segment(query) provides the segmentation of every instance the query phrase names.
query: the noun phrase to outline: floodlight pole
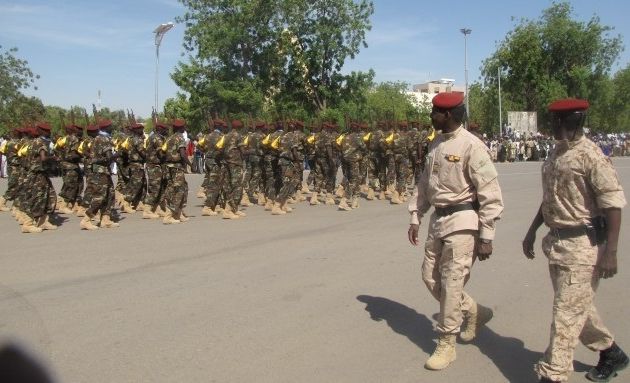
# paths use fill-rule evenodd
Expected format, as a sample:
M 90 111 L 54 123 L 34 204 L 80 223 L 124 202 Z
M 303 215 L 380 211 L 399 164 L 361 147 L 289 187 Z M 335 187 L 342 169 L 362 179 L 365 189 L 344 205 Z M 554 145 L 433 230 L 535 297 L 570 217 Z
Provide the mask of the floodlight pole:
M 155 38 L 156 55 L 155 78 L 154 84 L 155 88 L 155 109 L 157 114 L 159 111 L 158 107 L 159 103 L 158 93 L 159 85 L 159 49 L 163 38 L 166 33 L 175 26 L 171 21 L 167 23 L 161 24 L 154 30 Z
M 502 135 L 502 106 L 501 85 L 501 69 L 499 65 L 498 70 L 498 85 L 499 105 L 499 137 L 503 136 Z
M 468 118 L 470 115 L 469 106 L 469 102 L 468 79 L 467 56 L 467 37 L 470 33 L 471 35 L 472 30 L 468 28 L 462 28 L 461 27 L 460 32 L 464 34 L 465 46 L 465 63 L 464 61 L 465 69 L 465 105 L 466 111 Z

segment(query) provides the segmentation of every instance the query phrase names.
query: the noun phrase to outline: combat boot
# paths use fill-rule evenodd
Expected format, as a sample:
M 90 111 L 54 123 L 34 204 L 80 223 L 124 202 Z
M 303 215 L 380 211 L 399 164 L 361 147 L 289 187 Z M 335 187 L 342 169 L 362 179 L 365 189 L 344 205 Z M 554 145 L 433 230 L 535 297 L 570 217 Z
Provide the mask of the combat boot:
M 281 204 L 281 209 L 286 212 L 289 213 L 293 212 L 293 208 L 287 205 L 289 204 L 286 203 L 282 205 Z
M 248 195 L 246 194 L 248 193 L 243 193 L 243 194 L 242 198 L 240 202 L 241 206 L 248 207 L 252 206 L 253 205 L 250 200 Z
M 385 192 L 381 190 L 378 196 L 378 199 L 381 200 L 385 200 L 386 198 Z
M 24 224 L 25 222 L 29 220 L 29 216 L 24 212 L 20 210 L 18 210 L 18 212 L 15 217 L 20 224 Z
M 230 204 L 226 204 L 225 209 L 224 207 L 222 218 L 225 219 L 229 219 L 233 220 L 235 219 L 239 219 L 240 217 L 234 213 L 232 209 Z
M 311 191 L 307 183 L 305 182 L 303 182 L 302 185 L 302 189 L 301 189 L 303 193 L 307 194 L 311 192 Z
M 137 205 L 135 209 L 136 212 L 144 212 L 144 204 L 141 200 Z
M 366 195 L 366 199 L 369 200 L 374 200 L 375 198 L 375 193 L 374 189 L 370 187 L 367 191 Z
M 352 199 L 351 207 L 352 209 L 356 209 L 359 208 L 359 198 L 355 196 Z
M 204 206 L 202 210 L 202 216 L 217 216 L 218 214 L 218 213 L 214 211 L 211 207 L 207 206 Z
M 478 334 L 482 326 L 483 326 L 491 320 L 493 316 L 493 311 L 489 308 L 476 304 L 471 309 L 464 313 L 464 323 L 463 328 L 460 334 L 460 339 L 464 342 L 471 342 Z
M 200 187 L 197 192 L 196 197 L 198 198 L 205 199 L 206 197 L 206 195 L 204 189 L 201 187 Z
M 49 215 L 43 215 L 38 219 L 37 226 L 38 227 L 44 230 L 57 230 L 58 226 L 57 226 L 53 224 L 49 221 Z
M 24 233 L 40 233 L 44 230 L 40 227 L 38 227 L 33 219 L 27 216 L 26 221 L 22 224 L 21 228 L 21 232 Z
M 627 355 L 619 348 L 617 344 L 613 342 L 613 344 L 607 349 L 600 352 L 600 356 L 598 364 L 589 371 L 586 376 L 589 380 L 596 382 L 607 382 L 612 378 L 617 376 L 617 372 L 626 368 L 630 361 Z
M 80 223 L 80 228 L 83 230 L 97 230 L 100 228 L 99 227 L 93 224 L 91 220 L 91 218 L 88 214 L 84 214 L 84 216 Z
M 310 199 L 310 205 L 319 205 L 320 203 L 318 199 L 318 192 L 313 192 Z
M 258 193 L 257 194 L 257 204 L 260 206 L 265 206 L 266 202 L 266 198 L 264 194 L 265 193 L 260 192 Z
M 247 216 L 247 215 L 244 211 L 238 210 L 234 213 L 234 214 L 242 218 Z
M 286 215 L 287 213 L 281 207 L 281 205 L 277 202 L 276 201 L 273 205 L 271 212 L 272 215 Z
M 338 210 L 347 211 L 351 211 L 352 209 L 347 203 L 347 199 L 344 197 L 342 197 L 340 201 L 338 206 Z
M 363 185 L 360 186 L 360 192 L 363 193 L 367 193 L 369 189 L 368 185 L 363 184 Z
M 63 202 L 58 202 L 58 206 L 57 211 L 62 214 L 73 214 L 73 210 L 70 206 L 66 201 L 61 201 Z
M 124 213 L 131 214 L 135 213 L 135 211 L 129 202 L 122 200 L 121 203 L 121 211 Z
M 271 199 L 268 198 L 266 201 L 264 208 L 265 211 L 272 211 L 273 208 L 275 204 L 274 203 Z
M 183 222 L 188 222 L 190 219 L 186 213 L 182 208 L 179 213 L 175 216 L 173 217 Z
M 167 211 L 168 209 L 164 206 L 158 205 L 155 210 L 155 211 L 159 216 L 163 218 L 167 215 Z
M 167 208 L 165 215 L 163 219 L 163 224 L 169 225 L 172 224 L 178 224 L 182 222 L 174 217 L 172 212 L 170 208 Z
M 111 228 L 116 228 L 120 226 L 119 223 L 113 222 L 111 219 L 109 214 L 101 214 L 101 216 L 100 227 Z
M 76 203 L 73 209 L 77 217 L 85 217 L 86 215 L 86 209 L 78 203 Z
M 293 197 L 289 197 L 288 199 L 287 197 L 286 203 L 291 204 L 295 204 L 296 202 L 296 201 Z
M 402 204 L 402 201 L 400 200 L 400 196 L 398 192 L 396 191 L 395 190 L 392 194 L 390 202 L 392 204 Z
M 341 183 L 336 190 L 335 192 L 335 196 L 340 198 L 344 196 L 345 194 L 345 190 L 343 185 Z
M 15 217 L 17 210 L 14 205 L 13 207 L 12 205 L 11 210 L 10 212 L 12 217 Z
M 384 193 L 386 197 L 390 197 L 393 193 L 394 192 L 394 188 L 393 185 L 388 185 Z
M 331 205 L 336 205 L 336 203 L 332 193 L 326 193 L 326 197 L 325 204 L 328 205 L 333 206 Z
M 452 334 L 440 334 L 438 341 L 437 346 L 430 358 L 425 362 L 425 368 L 432 370 L 441 370 L 445 368 L 456 359 L 455 341 L 456 335 Z
M 55 210 L 60 210 L 61 207 L 65 205 L 65 200 L 63 197 L 59 196 L 57 196 L 55 206 Z
M 6 199 L 4 197 L 0 197 L 0 212 L 5 212 L 10 210 L 6 205 Z
M 145 219 L 156 219 L 160 218 L 160 216 L 154 212 L 152 210 L 150 205 L 144 205 L 143 210 L 143 214 L 142 218 Z

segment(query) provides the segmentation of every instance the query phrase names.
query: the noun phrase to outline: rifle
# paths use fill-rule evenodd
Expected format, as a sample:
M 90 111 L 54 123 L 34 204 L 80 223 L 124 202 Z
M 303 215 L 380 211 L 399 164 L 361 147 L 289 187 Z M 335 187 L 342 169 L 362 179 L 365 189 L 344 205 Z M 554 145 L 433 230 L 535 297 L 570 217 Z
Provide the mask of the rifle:
M 96 104 L 92 104 L 93 113 L 94 119 L 95 124 L 98 125 L 98 114 L 97 109 L 95 105 Z

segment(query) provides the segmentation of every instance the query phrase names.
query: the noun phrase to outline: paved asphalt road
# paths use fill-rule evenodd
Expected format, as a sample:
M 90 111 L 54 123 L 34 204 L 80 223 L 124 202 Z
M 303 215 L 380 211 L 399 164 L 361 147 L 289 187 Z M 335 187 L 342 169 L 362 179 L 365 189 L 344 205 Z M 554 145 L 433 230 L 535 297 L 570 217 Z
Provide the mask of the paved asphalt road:
M 552 295 L 546 262 L 539 248 L 544 229 L 539 230 L 536 261 L 528 261 L 521 253 L 520 242 L 540 202 L 540 163 L 498 164 L 506 208 L 503 219 L 499 223 L 493 258 L 475 265 L 467 290 L 480 302 L 494 308 L 495 317 L 472 345 L 458 345 L 458 360 L 444 372 L 429 372 L 422 365 L 434 347 L 433 318 L 438 308 L 420 280 L 422 250 L 407 243 L 408 216 L 405 206 L 391 206 L 383 202 L 363 202 L 359 211 L 339 212 L 332 207 L 300 205 L 293 214 L 275 218 L 258 207 L 250 208 L 246 219 L 235 221 L 200 216 L 200 201 L 193 196 L 202 178 L 191 174 L 188 212 L 193 216 L 189 223 L 167 227 L 156 221 L 143 221 L 139 214 L 124 217 L 120 228 L 93 232 L 79 231 L 79 218 L 71 217 L 56 231 L 32 235 L 20 234 L 18 225 L 5 212 L 0 217 L 0 339 L 16 339 L 40 356 L 62 382 L 535 382 L 532 366 L 548 343 Z M 620 345 L 630 351 L 630 332 L 627 327 L 630 315 L 629 286 L 630 211 L 626 207 L 620 243 L 620 275 L 602 283 L 596 303 Z M 579 345 L 571 383 L 585 381 L 584 372 L 598 357 Z M 630 159 L 615 160 L 626 194 L 630 199 Z M 630 370 L 614 381 L 630 382 Z M 0 193 L 6 189 L 6 180 L 1 180 Z

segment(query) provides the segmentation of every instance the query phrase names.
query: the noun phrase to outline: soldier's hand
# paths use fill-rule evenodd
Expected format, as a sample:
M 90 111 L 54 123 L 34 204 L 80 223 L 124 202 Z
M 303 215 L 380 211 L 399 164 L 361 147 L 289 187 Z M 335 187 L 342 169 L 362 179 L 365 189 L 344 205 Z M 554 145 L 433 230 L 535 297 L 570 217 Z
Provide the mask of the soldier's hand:
M 481 261 L 487 260 L 490 256 L 491 255 L 493 250 L 492 241 L 485 243 L 480 240 L 479 241 L 477 252 L 477 258 Z
M 408 238 L 410 243 L 415 246 L 418 246 L 418 240 L 419 224 L 410 224 L 410 226 L 408 230 Z
M 534 259 L 535 257 L 534 249 L 534 245 L 536 237 L 535 232 L 528 231 L 522 243 L 522 247 L 524 255 L 528 258 L 530 259 Z
M 607 247 L 604 252 L 604 253 L 598 261 L 597 266 L 599 277 L 604 278 L 610 278 L 614 276 L 617 272 L 617 249 L 610 249 Z

